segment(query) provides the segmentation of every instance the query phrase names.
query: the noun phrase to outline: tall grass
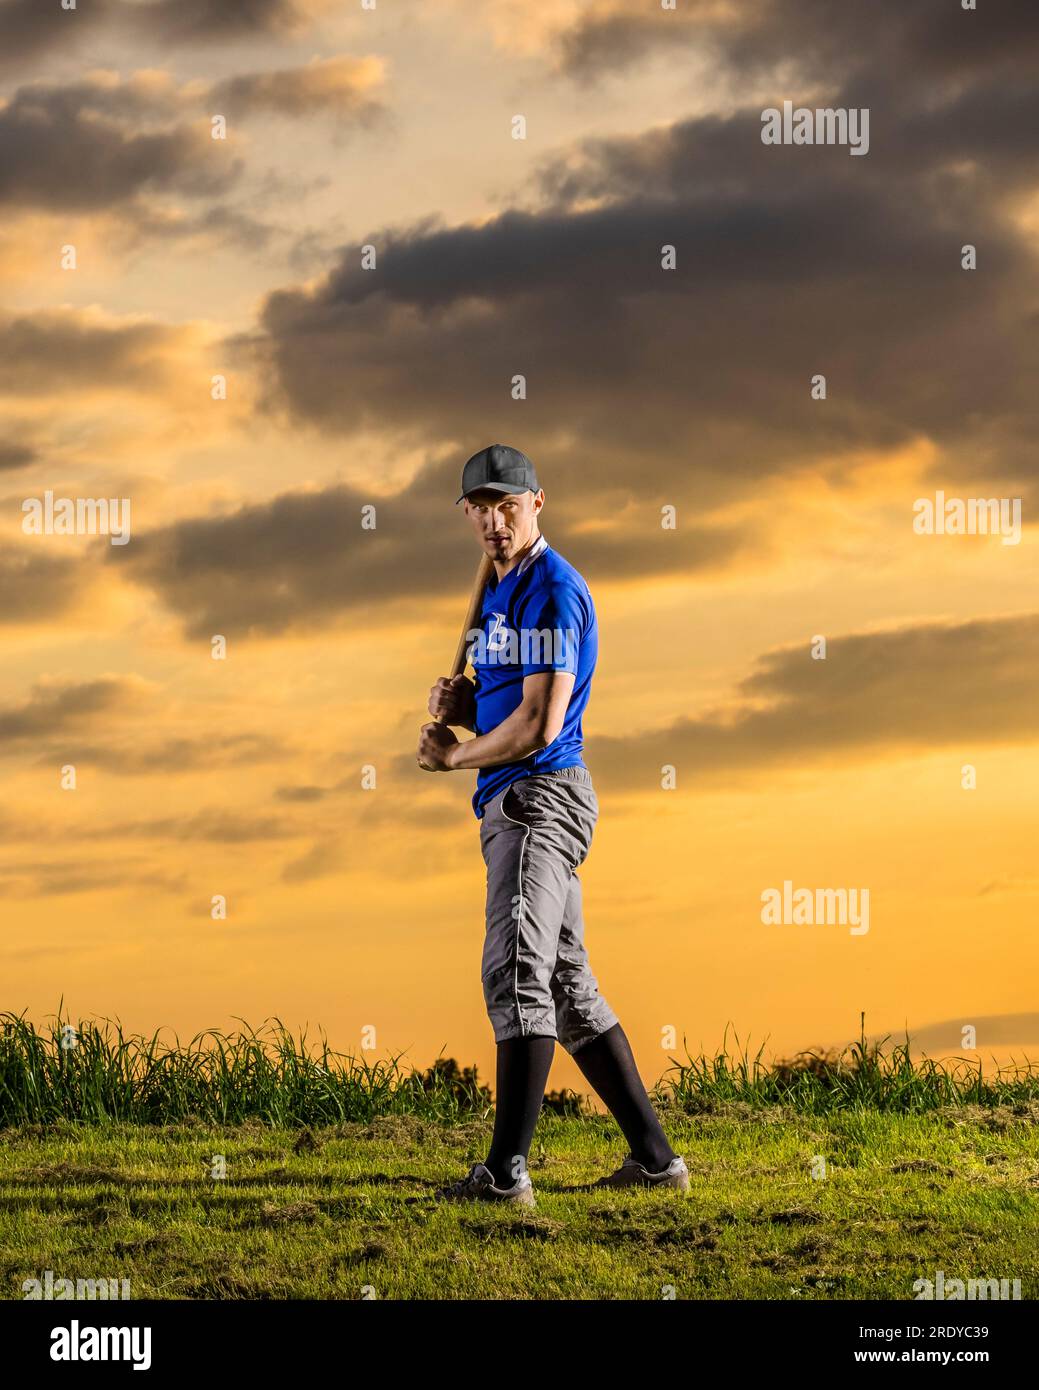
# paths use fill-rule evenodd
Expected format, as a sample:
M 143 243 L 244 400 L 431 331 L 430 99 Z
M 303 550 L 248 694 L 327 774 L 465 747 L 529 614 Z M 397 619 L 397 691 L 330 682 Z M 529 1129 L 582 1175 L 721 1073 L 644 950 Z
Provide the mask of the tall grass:
M 401 1067 L 399 1057 L 372 1061 L 332 1051 L 323 1035 L 319 1049 L 308 1048 L 305 1029 L 297 1038 L 276 1018 L 274 1027 L 226 1034 L 206 1029 L 183 1047 L 175 1036 L 172 1046 L 160 1041 L 160 1034 L 125 1036 L 119 1022 L 73 1024 L 60 1018 L 60 1010 L 47 1031 L 39 1031 L 22 1016 L 0 1012 L 0 1126 L 70 1120 L 97 1123 L 109 1120 L 164 1124 L 192 1117 L 224 1125 L 255 1117 L 279 1127 L 370 1120 L 373 1116 L 407 1112 L 438 1120 L 455 1120 L 489 1113 L 490 1093 L 478 1080 L 476 1068 L 460 1070 L 454 1060 L 441 1058 L 425 1071 Z
M 319 1125 L 406 1113 L 444 1122 L 486 1116 L 492 1111 L 490 1090 L 479 1081 L 476 1068 L 460 1069 L 454 1059 L 440 1058 L 426 1071 L 403 1066 L 399 1057 L 372 1061 L 332 1051 L 322 1033 L 319 1048 L 308 1047 L 305 1030 L 296 1037 L 276 1018 L 272 1027 L 226 1034 L 209 1028 L 185 1044 L 160 1042 L 160 1034 L 125 1036 L 118 1021 L 72 1023 L 62 1019 L 60 1010 L 46 1029 L 39 1030 L 23 1016 L 0 1012 L 0 1126 L 54 1121 L 172 1123 L 191 1118 L 228 1125 L 253 1117 L 275 1126 Z M 745 1050 L 731 1058 L 727 1051 L 674 1063 L 654 1089 L 658 1100 L 695 1114 L 734 1100 L 759 1107 L 782 1103 L 810 1114 L 857 1107 L 906 1112 L 928 1110 L 944 1104 L 1023 1105 L 1039 1100 L 1039 1071 L 1018 1069 L 984 1078 L 982 1064 L 956 1063 L 949 1069 L 927 1058 L 913 1064 L 907 1043 L 884 1054 L 881 1044 L 867 1045 L 863 1023 L 861 1040 L 839 1053 L 801 1053 L 792 1062 L 762 1063 L 763 1047 L 752 1059 Z M 546 1108 L 569 1114 L 581 1113 L 580 1099 L 567 1091 L 547 1097 Z
M 784 1104 L 802 1112 L 821 1114 L 857 1108 L 908 1113 L 931 1110 L 943 1105 L 1026 1106 L 1039 1101 L 1039 1067 L 1028 1065 L 996 1070 L 986 1077 L 983 1063 L 958 1058 L 947 1065 L 925 1056 L 913 1062 L 909 1039 L 884 1051 L 891 1035 L 871 1044 L 865 1038 L 865 1016 L 860 1014 L 860 1038 L 846 1048 L 822 1053 L 806 1051 L 787 1061 L 762 1063 L 763 1045 L 752 1059 L 746 1047 L 730 1058 L 725 1046 L 714 1058 L 697 1057 L 674 1063 L 658 1084 L 657 1095 L 690 1112 L 708 1111 L 723 1103 L 737 1101 L 757 1107 Z

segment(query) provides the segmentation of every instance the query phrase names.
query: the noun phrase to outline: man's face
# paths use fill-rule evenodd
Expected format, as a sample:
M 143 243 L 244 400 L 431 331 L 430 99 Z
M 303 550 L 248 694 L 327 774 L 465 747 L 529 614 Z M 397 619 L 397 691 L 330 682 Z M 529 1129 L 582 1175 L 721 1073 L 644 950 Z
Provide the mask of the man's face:
M 536 533 L 538 514 L 544 501 L 544 492 L 533 493 L 528 490 L 518 494 L 503 494 L 489 490 L 478 490 L 468 495 L 464 503 L 466 514 L 485 553 L 492 559 L 501 563 L 506 562 L 527 546 Z

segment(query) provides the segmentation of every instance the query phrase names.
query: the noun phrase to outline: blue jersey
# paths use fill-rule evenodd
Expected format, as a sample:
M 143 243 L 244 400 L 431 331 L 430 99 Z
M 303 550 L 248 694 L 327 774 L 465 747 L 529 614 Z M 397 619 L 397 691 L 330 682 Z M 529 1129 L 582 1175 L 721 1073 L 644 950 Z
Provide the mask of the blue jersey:
M 503 722 L 522 702 L 524 677 L 551 669 L 572 672 L 576 678 L 562 728 L 551 744 L 521 760 L 480 769 L 472 805 L 479 819 L 485 806 L 513 782 L 531 774 L 584 765 L 582 717 L 588 702 L 598 647 L 597 619 L 590 590 L 580 573 L 548 545 L 542 535 L 522 561 L 499 581 L 493 572 L 484 594 L 479 636 L 468 649 L 475 674 L 475 723 L 477 736 L 486 734 Z

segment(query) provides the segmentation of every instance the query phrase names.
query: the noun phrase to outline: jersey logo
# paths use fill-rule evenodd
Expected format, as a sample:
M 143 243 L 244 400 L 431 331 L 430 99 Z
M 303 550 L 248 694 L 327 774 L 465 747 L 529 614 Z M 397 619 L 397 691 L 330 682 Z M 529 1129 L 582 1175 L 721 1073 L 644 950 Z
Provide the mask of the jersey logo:
M 507 631 L 504 626 L 506 615 L 501 613 L 492 612 L 494 623 L 487 635 L 487 641 L 485 649 L 488 652 L 500 652 L 506 650 L 507 638 Z

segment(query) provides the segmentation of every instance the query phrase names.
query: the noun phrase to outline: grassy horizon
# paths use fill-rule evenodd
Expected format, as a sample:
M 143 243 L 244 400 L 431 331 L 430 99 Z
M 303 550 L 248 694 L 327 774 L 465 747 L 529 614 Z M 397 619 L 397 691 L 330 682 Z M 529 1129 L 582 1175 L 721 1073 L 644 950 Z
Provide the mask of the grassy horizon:
M 161 1041 L 161 1032 L 125 1035 L 118 1020 L 89 1021 L 62 1019 L 61 1006 L 46 1029 L 39 1029 L 22 1015 L 0 1012 L 0 1127 L 56 1122 L 167 1124 L 196 1119 L 226 1124 L 259 1118 L 276 1127 L 372 1121 L 378 1115 L 410 1114 L 441 1122 L 486 1117 L 494 1109 L 490 1088 L 480 1080 L 477 1070 L 441 1056 L 426 1070 L 404 1065 L 399 1056 L 372 1060 L 331 1050 L 323 1033 L 318 1047 L 308 1045 L 305 1029 L 297 1037 L 279 1021 L 227 1034 L 208 1028 L 182 1046 L 175 1033 L 172 1046 Z M 924 1058 L 912 1061 L 908 1040 L 884 1050 L 889 1038 L 867 1044 L 863 1015 L 859 1040 L 843 1049 L 826 1052 L 805 1051 L 788 1060 L 762 1062 L 763 1047 L 752 1057 L 747 1050 L 675 1058 L 650 1090 L 656 1103 L 686 1114 L 705 1114 L 732 1101 L 753 1107 L 784 1106 L 808 1115 L 859 1108 L 912 1114 L 950 1105 L 1009 1106 L 1039 1102 L 1039 1066 L 1002 1068 L 986 1076 L 983 1064 L 960 1059 L 951 1065 Z M 572 1118 L 590 1113 L 584 1096 L 565 1090 L 546 1093 L 545 1111 Z

